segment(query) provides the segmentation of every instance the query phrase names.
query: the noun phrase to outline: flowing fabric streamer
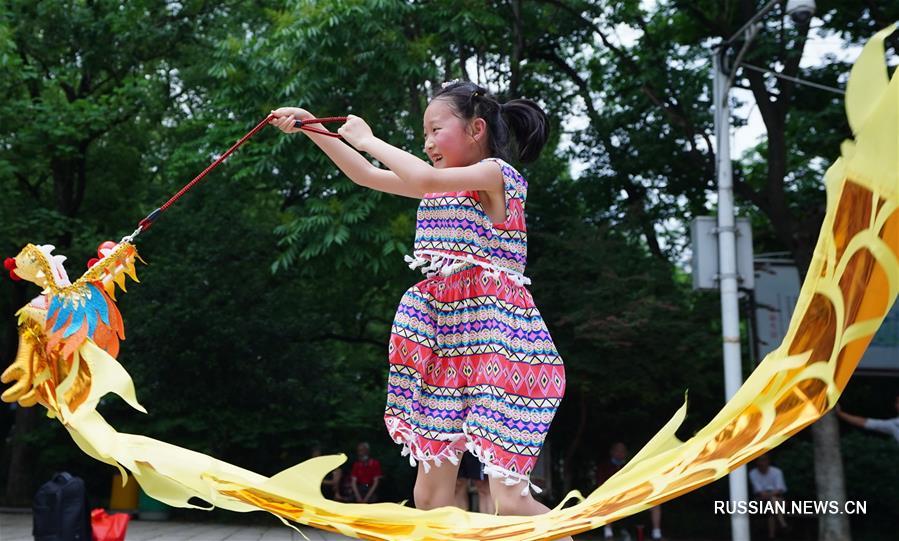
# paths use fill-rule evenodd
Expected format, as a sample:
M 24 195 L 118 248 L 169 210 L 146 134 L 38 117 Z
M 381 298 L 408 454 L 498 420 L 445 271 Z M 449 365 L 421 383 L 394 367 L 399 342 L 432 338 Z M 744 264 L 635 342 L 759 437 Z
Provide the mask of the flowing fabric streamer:
M 43 287 L 44 293 L 18 312 L 20 328 L 19 354 L 1 378 L 4 383 L 15 382 L 2 398 L 28 406 L 39 403 L 64 425 L 80 448 L 90 456 L 132 473 L 149 495 L 172 506 L 196 507 L 187 501 L 195 496 L 214 506 L 236 511 L 267 510 L 289 525 L 303 524 L 364 539 L 444 540 L 485 539 L 531 540 L 550 539 L 589 530 L 649 508 L 712 482 L 776 446 L 826 413 L 836 402 L 897 295 L 899 279 L 899 74 L 887 79 L 883 40 L 896 29 L 893 25 L 872 38 L 853 67 L 846 94 L 846 108 L 855 139 L 842 144 L 842 155 L 826 173 L 827 213 L 784 343 L 768 355 L 713 420 L 686 442 L 674 436 L 686 414 L 686 402 L 623 469 L 586 497 L 572 491 L 564 500 L 578 502 L 535 517 L 474 514 L 450 507 L 423 511 L 391 503 L 345 504 L 324 499 L 319 488 L 324 477 L 347 459 L 342 455 L 313 458 L 269 478 L 202 454 L 142 436 L 116 432 L 95 409 L 103 394 L 115 393 L 141 412 L 130 376 L 115 358 L 123 329 L 114 301 L 115 286 L 124 289 L 126 275 L 133 277 L 137 251 L 128 241 L 120 244 L 76 282 L 69 285 L 59 257 L 50 255 L 50 247 L 27 246 L 16 258 L 14 273 Z

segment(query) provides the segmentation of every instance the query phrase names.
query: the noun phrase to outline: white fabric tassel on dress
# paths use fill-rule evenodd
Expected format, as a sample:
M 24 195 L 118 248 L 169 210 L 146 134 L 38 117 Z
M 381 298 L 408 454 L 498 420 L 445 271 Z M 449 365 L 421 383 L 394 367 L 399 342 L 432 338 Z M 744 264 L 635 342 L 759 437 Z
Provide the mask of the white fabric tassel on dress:
M 519 286 L 531 285 L 531 280 L 522 274 L 506 268 L 475 259 L 471 256 L 458 256 L 430 250 L 418 250 L 414 256 L 405 255 L 404 259 L 412 270 L 418 269 L 429 278 L 436 276 L 438 272 L 443 276 L 448 276 L 467 265 L 475 265 L 487 269 L 487 275 L 498 279 L 500 274 L 504 274 L 514 283 Z
M 505 275 L 510 281 L 519 286 L 531 285 L 531 280 L 520 273 L 506 268 L 475 259 L 471 256 L 460 256 L 429 250 L 417 250 L 414 257 L 406 254 L 404 258 L 410 269 L 418 269 L 430 279 L 437 275 L 448 276 L 469 265 L 475 265 L 486 269 L 485 275 L 495 279 L 500 279 L 500 275 Z M 409 455 L 410 465 L 415 466 L 417 461 L 421 463 L 426 473 L 430 471 L 430 462 L 439 467 L 443 458 L 457 465 L 459 460 L 455 446 L 449 446 L 438 456 L 428 456 L 414 448 L 415 435 L 407 429 L 399 425 L 398 420 L 388 426 L 395 435 L 395 442 L 403 445 L 402 456 Z M 525 496 L 530 489 L 539 494 L 543 491 L 530 481 L 528 476 L 503 468 L 492 462 L 493 454 L 466 438 L 465 447 L 484 464 L 484 472 L 494 478 L 502 478 L 505 485 L 511 486 L 525 482 L 520 495 Z M 459 434 L 447 439 L 458 439 L 465 435 Z

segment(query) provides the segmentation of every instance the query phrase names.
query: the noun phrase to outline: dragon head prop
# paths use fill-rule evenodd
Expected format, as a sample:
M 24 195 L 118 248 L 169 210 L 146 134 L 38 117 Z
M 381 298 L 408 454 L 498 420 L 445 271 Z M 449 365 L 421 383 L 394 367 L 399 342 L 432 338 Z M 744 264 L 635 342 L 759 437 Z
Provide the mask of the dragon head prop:
M 64 266 L 65 256 L 53 254 L 54 246 L 27 244 L 15 258 L 8 258 L 3 264 L 12 277 L 34 283 L 41 288 L 41 293 L 17 312 L 20 338 L 19 350 L 15 360 L 0 376 L 0 382 L 15 384 L 1 395 L 6 402 L 18 401 L 24 407 L 40 403 L 46 406 L 51 414 L 64 416 L 76 410 L 93 396 L 98 399 L 108 388 L 94 385 L 91 366 L 104 359 L 112 363 L 119 350 L 119 341 L 125 337 L 122 319 L 115 303 L 115 286 L 125 290 L 126 276 L 136 281 L 135 261 L 139 259 L 135 246 L 127 242 L 116 243 L 109 241 L 100 245 L 97 259 L 91 261 L 87 271 L 73 283 L 69 278 Z M 123 391 L 128 398 L 132 391 Z
M 67 290 L 74 286 L 81 286 L 88 283 L 100 282 L 107 294 L 115 298 L 115 284 L 125 291 L 125 275 L 138 282 L 135 271 L 135 259 L 140 259 L 133 245 L 126 242 L 118 243 L 107 241 L 99 245 L 96 258 L 91 259 L 88 264 L 88 271 L 73 284 L 70 280 L 64 265 L 67 256 L 53 254 L 54 246 L 27 244 L 15 258 L 7 258 L 3 264 L 12 279 L 29 281 L 40 287 L 45 293 L 58 294 Z
M 71 284 L 63 264 L 67 257 L 60 255 L 55 255 L 51 252 L 56 248 L 52 245 L 41 245 L 27 244 L 15 258 L 9 258 L 5 261 L 4 265 L 10 274 L 11 278 L 28 281 L 37 285 L 43 290 L 64 287 Z

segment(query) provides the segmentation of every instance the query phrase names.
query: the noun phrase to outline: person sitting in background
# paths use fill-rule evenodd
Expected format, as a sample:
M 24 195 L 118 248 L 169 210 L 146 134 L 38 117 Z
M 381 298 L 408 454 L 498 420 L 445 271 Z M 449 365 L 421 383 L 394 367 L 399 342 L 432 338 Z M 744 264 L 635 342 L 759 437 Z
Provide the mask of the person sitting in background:
M 771 465 L 770 457 L 766 454 L 756 458 L 756 467 L 750 470 L 749 477 L 753 490 L 754 495 L 759 499 L 774 502 L 783 501 L 787 489 L 782 471 L 778 468 Z M 776 527 L 778 523 L 784 530 L 788 527 L 783 514 L 778 511 L 768 517 L 768 538 L 773 539 L 776 535 Z
M 338 467 L 327 475 L 322 482 L 322 493 L 325 498 L 332 499 L 336 501 L 343 501 L 340 490 L 343 473 L 342 469 Z M 320 445 L 316 444 L 312 448 L 310 453 L 312 458 L 322 456 L 322 450 Z
M 360 442 L 357 447 L 357 461 L 352 465 L 351 478 L 351 483 L 353 494 L 357 503 L 373 503 L 377 501 L 377 491 L 382 475 L 381 465 L 378 460 L 371 457 L 369 444 L 365 442 Z
M 623 442 L 614 442 L 609 450 L 609 458 L 601 462 L 598 466 L 596 472 L 596 481 L 597 485 L 601 485 L 624 467 L 628 460 L 628 450 L 626 446 Z M 651 539 L 658 540 L 662 539 L 661 528 L 661 506 L 656 506 L 650 509 L 650 515 L 652 526 Z M 604 528 L 604 539 L 611 539 L 614 535 L 611 525 L 606 525 Z

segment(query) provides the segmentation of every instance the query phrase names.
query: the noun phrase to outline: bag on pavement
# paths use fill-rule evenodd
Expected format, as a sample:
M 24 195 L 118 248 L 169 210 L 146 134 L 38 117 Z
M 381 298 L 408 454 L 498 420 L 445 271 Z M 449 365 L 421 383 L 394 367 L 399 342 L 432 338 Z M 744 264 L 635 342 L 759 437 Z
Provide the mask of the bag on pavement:
M 91 511 L 91 518 L 94 541 L 125 541 L 125 537 L 130 519 L 130 515 L 126 513 L 118 513 L 110 515 L 102 507 Z
M 85 486 L 83 480 L 66 472 L 61 472 L 56 474 L 39 488 L 33 499 L 33 535 L 35 541 L 91 541 L 91 524 Z

